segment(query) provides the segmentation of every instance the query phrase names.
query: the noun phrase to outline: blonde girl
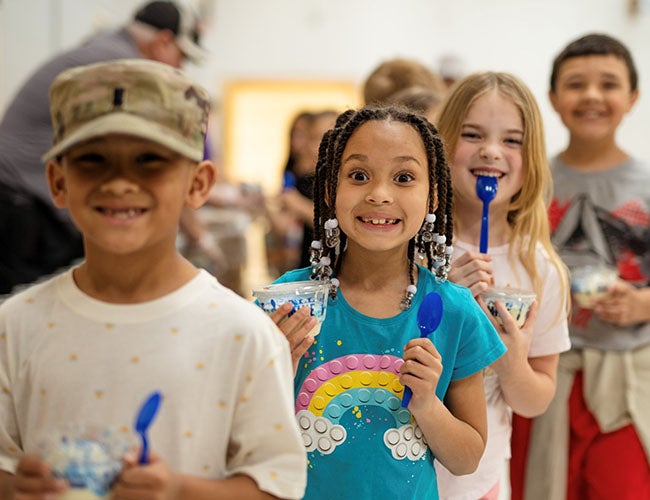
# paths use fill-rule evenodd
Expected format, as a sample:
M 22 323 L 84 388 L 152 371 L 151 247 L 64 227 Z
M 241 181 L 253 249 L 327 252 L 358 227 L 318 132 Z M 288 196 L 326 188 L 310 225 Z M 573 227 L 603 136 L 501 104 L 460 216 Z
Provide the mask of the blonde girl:
M 488 414 L 488 445 L 477 471 L 460 479 L 439 466 L 441 498 L 452 499 L 497 498 L 500 478 L 509 455 L 512 411 L 531 418 L 544 412 L 554 394 L 559 353 L 570 349 L 566 317 L 568 291 L 566 270 L 551 244 L 546 208 L 551 192 L 551 176 L 546 157 L 542 120 L 536 101 L 527 87 L 517 78 L 507 73 L 483 72 L 468 76 L 456 85 L 442 106 L 437 123 L 448 152 L 454 195 L 454 251 L 449 279 L 469 288 L 490 318 L 509 351 L 486 370 L 485 386 Z M 537 298 L 524 325 L 519 328 L 500 302 L 497 308 L 502 321 L 498 321 L 488 313 L 480 296 L 491 287 L 507 287 L 535 291 Z M 479 175 L 496 177 L 498 184 L 497 197 L 490 203 L 488 252 L 483 255 L 478 249 L 481 221 L 482 202 L 476 194 L 476 180 Z

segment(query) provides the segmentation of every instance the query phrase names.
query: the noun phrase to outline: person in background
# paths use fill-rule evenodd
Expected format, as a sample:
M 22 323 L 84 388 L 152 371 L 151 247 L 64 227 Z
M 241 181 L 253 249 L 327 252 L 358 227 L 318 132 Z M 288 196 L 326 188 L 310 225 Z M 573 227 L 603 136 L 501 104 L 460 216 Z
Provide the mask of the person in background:
M 466 72 L 465 63 L 461 57 L 456 54 L 450 53 L 442 56 L 438 62 L 438 72 L 442 78 L 447 88 L 450 89 L 455 83 L 463 78 L 467 74 Z
M 437 118 L 437 114 L 444 99 L 443 95 L 429 88 L 417 86 L 411 86 L 397 92 L 390 97 L 389 103 L 397 105 L 401 105 L 414 112 L 423 115 L 434 125 Z
M 438 498 L 434 460 L 443 463 L 456 474 L 470 474 L 476 467 L 485 447 L 486 423 L 482 369 L 503 354 L 505 349 L 494 328 L 467 289 L 446 281 L 452 240 L 451 185 L 442 143 L 434 127 L 422 116 L 391 107 L 366 107 L 341 113 L 334 127 L 324 135 L 319 151 L 315 182 L 315 241 L 311 267 L 290 271 L 275 282 L 315 280 L 330 284 L 330 298 L 318 338 L 308 333 L 316 321 L 306 306 L 287 318 L 292 304 L 286 304 L 271 315 L 289 339 L 295 370 L 296 417 L 300 423 L 310 465 L 305 499 L 350 498 L 365 500 Z M 444 306 L 440 325 L 428 339 L 421 336 L 417 323 L 418 310 L 429 292 L 438 293 Z M 413 390 L 410 403 L 401 402 L 405 386 Z
M 254 499 L 302 499 L 307 466 L 304 451 L 293 413 L 292 373 L 288 342 L 264 312 L 191 264 L 175 247 L 182 209 L 197 209 L 206 201 L 217 176 L 214 164 L 203 159 L 210 98 L 206 90 L 167 64 L 134 59 L 112 61 L 70 69 L 58 76 L 51 89 L 51 112 L 55 134 L 53 147 L 45 154 L 47 181 L 56 206 L 66 207 L 83 236 L 85 259 L 78 265 L 9 298 L 0 305 L 0 388 L 0 498 L 54 499 L 69 487 L 63 479 L 53 477 L 52 466 L 38 455 L 40 438 L 54 436 L 72 424 L 91 424 L 104 429 L 130 429 L 136 410 L 153 388 L 163 394 L 163 404 L 149 435 L 152 451 L 149 461 L 140 464 L 134 449 L 123 456 L 123 466 L 110 495 L 115 500 L 151 498 L 186 500 L 249 498 Z
M 313 239 L 313 184 L 319 145 L 325 132 L 332 127 L 338 114 L 335 110 L 326 109 L 312 112 L 302 112 L 295 117 L 290 133 L 290 155 L 283 176 L 283 188 L 278 198 L 273 200 L 268 212 L 272 232 L 276 240 L 282 241 L 287 251 L 286 260 L 279 266 L 280 274 L 292 268 L 309 266 L 310 246 Z
M 41 156 L 51 147 L 53 134 L 49 117 L 48 90 L 53 80 L 61 71 L 75 66 L 116 59 L 143 58 L 164 63 L 177 68 L 187 59 L 198 61 L 204 54 L 199 45 L 200 21 L 184 4 L 168 1 L 153 1 L 143 5 L 128 24 L 114 31 L 99 34 L 77 47 L 56 56 L 42 65 L 31 75 L 8 105 L 0 122 L 0 225 L 4 233 L 0 245 L 0 294 L 8 293 L 18 284 L 31 282 L 70 264 L 83 256 L 82 239 L 66 212 L 54 207 L 46 184 Z
M 363 97 L 365 105 L 374 105 L 389 104 L 392 96 L 405 89 L 412 87 L 417 87 L 430 89 L 441 96 L 445 95 L 447 88 L 443 80 L 439 75 L 417 60 L 401 58 L 395 58 L 383 61 L 369 74 L 363 83 Z
M 520 443 L 512 452 L 518 463 L 525 464 L 525 481 L 521 476 L 523 467 L 511 472 L 513 498 L 531 500 L 616 498 L 621 500 L 650 498 L 650 310 L 650 190 L 650 164 L 634 157 L 620 147 L 616 138 L 619 126 L 639 98 L 637 70 L 628 47 L 607 34 L 589 33 L 569 43 L 554 59 L 550 79 L 549 100 L 569 132 L 568 146 L 551 160 L 555 196 L 549 210 L 554 245 L 571 272 L 584 265 L 604 265 L 616 269 L 618 278 L 592 307 L 583 307 L 574 299 L 570 325 L 572 349 L 560 357 L 557 392 L 547 412 L 533 420 L 529 446 L 526 450 L 528 421 L 516 419 L 514 436 Z
M 293 268 L 297 265 L 300 259 L 300 250 L 303 233 L 303 227 L 299 220 L 282 210 L 281 196 L 270 196 L 265 199 L 265 213 L 268 225 L 265 240 L 265 247 L 269 270 L 272 276 L 276 277 Z M 296 178 L 293 167 L 303 154 L 308 142 L 308 130 L 313 115 L 311 111 L 304 110 L 299 112 L 293 117 L 289 129 L 287 150 L 288 149 L 287 159 L 282 171 L 282 181 L 281 192 L 287 189 L 295 188 Z
M 283 210 L 297 219 L 302 227 L 302 236 L 300 242 L 300 258 L 297 267 L 304 267 L 310 264 L 310 250 L 313 239 L 313 230 L 314 198 L 313 185 L 320 144 L 324 134 L 334 125 L 338 113 L 333 110 L 323 110 L 313 113 L 307 131 L 307 141 L 301 155 L 297 156 L 297 161 L 293 164 L 292 172 L 294 176 L 294 187 L 286 186 L 281 193 L 280 200 Z
M 567 321 L 569 290 L 566 268 L 551 245 L 546 209 L 552 180 L 546 157 L 541 113 L 532 94 L 522 81 L 507 73 L 483 72 L 473 74 L 461 80 L 453 87 L 441 109 L 437 123 L 442 139 L 448 148 L 454 200 L 454 250 L 449 279 L 470 289 L 474 297 L 483 305 L 482 293 L 492 286 L 534 291 L 537 298 L 521 328 L 501 302 L 497 301 L 498 321 L 484 308 L 507 348 L 507 353 L 485 370 L 485 393 L 488 417 L 488 436 L 486 450 L 475 473 L 458 478 L 442 466 L 438 467 L 440 497 L 447 500 L 476 499 L 496 500 L 499 496 L 500 480 L 509 460 L 512 410 L 528 417 L 544 413 L 554 394 L 559 353 L 570 349 Z M 496 195 L 489 207 L 488 253 L 479 253 L 483 204 L 477 193 L 477 179 L 479 175 L 494 177 L 498 184 Z
M 310 111 L 300 111 L 293 119 L 289 131 L 289 135 L 288 154 L 283 173 L 288 173 L 295 176 L 295 165 L 300 162 L 300 159 L 303 155 L 309 141 L 309 130 L 313 117 L 314 113 Z
M 445 96 L 447 88 L 442 78 L 436 73 L 418 61 L 410 59 L 397 58 L 385 60 L 377 66 L 364 81 L 363 88 L 364 100 L 366 104 L 390 105 L 391 104 L 404 106 L 411 111 L 425 116 L 431 123 L 435 123 L 436 113 Z

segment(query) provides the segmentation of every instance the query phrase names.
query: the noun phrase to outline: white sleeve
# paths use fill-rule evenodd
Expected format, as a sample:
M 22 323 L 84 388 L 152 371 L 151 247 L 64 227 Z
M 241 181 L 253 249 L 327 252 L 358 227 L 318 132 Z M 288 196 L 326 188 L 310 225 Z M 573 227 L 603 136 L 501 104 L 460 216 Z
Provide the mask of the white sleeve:
M 307 465 L 305 448 L 299 433 L 294 413 L 293 372 L 288 343 L 272 322 L 267 330 L 263 332 L 262 343 L 257 337 L 247 364 L 254 376 L 244 379 L 245 387 L 236 405 L 227 464 L 228 472 L 232 474 L 244 474 L 253 478 L 261 489 L 281 498 L 302 499 L 305 490 Z

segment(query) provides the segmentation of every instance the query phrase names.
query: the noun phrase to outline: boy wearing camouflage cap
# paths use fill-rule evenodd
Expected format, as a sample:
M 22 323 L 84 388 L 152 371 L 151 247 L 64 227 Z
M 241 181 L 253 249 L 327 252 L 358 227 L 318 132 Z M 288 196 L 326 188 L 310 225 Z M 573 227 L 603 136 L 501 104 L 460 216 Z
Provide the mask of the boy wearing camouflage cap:
M 138 465 L 137 450 L 127 453 L 113 488 L 113 499 L 142 498 L 188 499 L 217 498 L 302 498 L 307 462 L 293 415 L 292 368 L 285 338 L 263 311 L 218 283 L 215 278 L 193 266 L 177 252 L 175 243 L 181 210 L 186 206 L 197 209 L 205 202 L 215 179 L 215 165 L 202 159 L 209 104 L 208 92 L 169 66 L 149 61 L 130 60 L 96 64 L 65 71 L 54 81 L 50 94 L 55 140 L 45 158 L 51 195 L 57 206 L 67 209 L 84 238 L 85 260 L 77 267 L 11 297 L 0 306 L 0 498 L 55 498 L 69 486 L 53 473 L 51 464 L 37 454 L 40 440 L 72 424 L 94 424 L 130 435 L 136 411 L 148 394 L 157 389 L 164 395 L 161 409 L 148 434 L 152 451 L 147 464 Z

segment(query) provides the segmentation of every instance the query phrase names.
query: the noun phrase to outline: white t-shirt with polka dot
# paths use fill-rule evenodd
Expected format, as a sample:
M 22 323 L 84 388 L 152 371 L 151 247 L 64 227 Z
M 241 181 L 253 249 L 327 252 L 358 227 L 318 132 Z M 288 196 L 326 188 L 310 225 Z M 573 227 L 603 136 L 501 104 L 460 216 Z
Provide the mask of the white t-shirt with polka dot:
M 261 309 L 219 284 L 216 279 L 204 271 L 175 292 L 154 301 L 125 305 L 104 303 L 87 296 L 75 286 L 70 270 L 52 279 L 12 297 L 0 306 L 0 469 L 13 472 L 22 453 L 37 450 L 40 439 L 65 426 L 76 423 L 110 426 L 131 437 L 136 412 L 148 394 L 157 389 L 163 395 L 161 408 L 149 431 L 150 449 L 160 455 L 173 470 L 207 478 L 223 478 L 239 473 L 252 477 L 263 490 L 282 498 L 302 498 L 305 486 L 306 458 L 294 417 L 291 362 L 286 339 Z

